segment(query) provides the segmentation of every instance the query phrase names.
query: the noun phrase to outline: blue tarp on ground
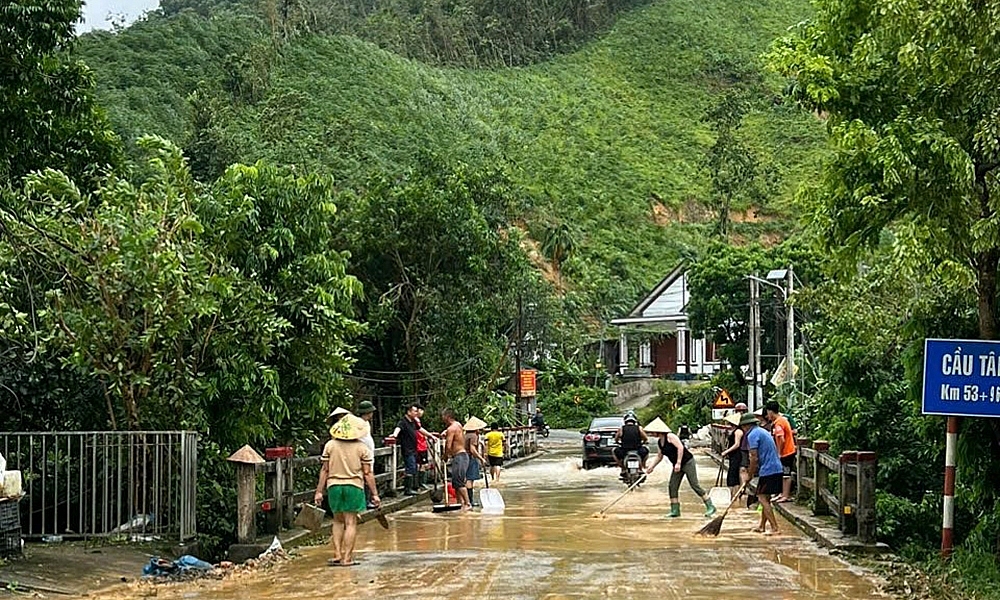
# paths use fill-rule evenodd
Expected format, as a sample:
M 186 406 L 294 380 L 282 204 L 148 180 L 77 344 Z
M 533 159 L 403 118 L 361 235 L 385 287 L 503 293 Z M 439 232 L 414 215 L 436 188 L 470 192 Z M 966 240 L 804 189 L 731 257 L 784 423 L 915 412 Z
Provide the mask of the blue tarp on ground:
M 170 561 L 156 557 L 151 558 L 149 563 L 143 569 L 143 575 L 155 577 L 172 575 L 194 571 L 207 571 L 212 569 L 213 565 L 190 555 L 184 555 L 173 561 Z

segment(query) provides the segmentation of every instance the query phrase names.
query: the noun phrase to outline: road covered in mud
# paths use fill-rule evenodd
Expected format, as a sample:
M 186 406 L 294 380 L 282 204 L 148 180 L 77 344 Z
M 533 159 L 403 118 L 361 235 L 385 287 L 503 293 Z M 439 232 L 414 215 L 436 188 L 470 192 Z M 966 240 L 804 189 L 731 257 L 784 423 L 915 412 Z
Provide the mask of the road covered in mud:
M 299 556 L 272 569 L 233 578 L 157 586 L 157 598 L 254 599 L 337 598 L 548 598 L 623 598 L 647 596 L 658 600 L 740 598 L 859 600 L 880 596 L 874 578 L 826 553 L 787 522 L 781 520 L 782 535 L 766 537 L 752 532 L 759 514 L 737 506 L 728 514 L 719 537 L 704 539 L 693 534 L 709 521 L 702 516 L 704 507 L 684 483 L 681 491 L 682 517 L 669 520 L 666 484 L 670 466 L 664 463 L 643 486 L 614 506 L 603 520 L 592 516 L 624 490 L 613 469 L 581 470 L 578 453 L 566 447 L 504 472 L 498 486 L 508 507 L 503 515 L 452 512 L 435 514 L 428 503 L 389 516 L 391 528 L 386 532 L 373 522 L 361 527 L 357 555 L 362 564 L 352 567 L 327 567 L 328 547 L 320 546 L 299 549 Z M 709 489 L 717 471 L 709 458 L 698 456 L 701 483 Z M 136 588 L 108 591 L 102 598 L 134 597 Z

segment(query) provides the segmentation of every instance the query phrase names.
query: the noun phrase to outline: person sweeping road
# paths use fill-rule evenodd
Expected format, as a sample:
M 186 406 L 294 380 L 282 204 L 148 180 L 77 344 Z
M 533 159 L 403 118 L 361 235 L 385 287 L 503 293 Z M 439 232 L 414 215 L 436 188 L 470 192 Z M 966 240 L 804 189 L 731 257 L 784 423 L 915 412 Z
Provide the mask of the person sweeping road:
M 757 476 L 758 480 L 756 492 L 759 501 L 762 507 L 760 523 L 755 531 L 762 534 L 771 535 L 779 533 L 777 523 L 770 498 L 772 494 L 780 493 L 782 486 L 783 470 L 778 451 L 772 436 L 758 425 L 756 416 L 747 414 L 740 419 L 739 426 L 743 430 L 750 454 L 750 463 L 748 469 L 748 473 L 751 478 Z M 767 531 L 766 526 L 769 522 L 771 530 Z
M 674 518 L 681 516 L 679 497 L 679 490 L 682 479 L 686 477 L 689 485 L 704 502 L 706 509 L 704 516 L 709 517 L 715 514 L 716 510 L 707 492 L 700 486 L 694 457 L 681 441 L 661 419 L 657 418 L 644 428 L 645 432 L 657 436 L 659 453 L 646 470 L 647 474 L 651 474 L 658 464 L 666 457 L 673 465 L 673 472 L 669 481 L 669 494 L 671 506 L 671 511 L 668 516 Z

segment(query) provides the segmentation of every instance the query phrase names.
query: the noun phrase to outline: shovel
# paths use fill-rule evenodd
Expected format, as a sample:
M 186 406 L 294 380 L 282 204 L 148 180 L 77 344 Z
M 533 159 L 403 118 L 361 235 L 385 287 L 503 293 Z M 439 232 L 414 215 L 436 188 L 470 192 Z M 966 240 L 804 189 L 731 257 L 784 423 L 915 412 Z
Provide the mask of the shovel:
M 487 473 L 484 478 L 486 485 L 486 489 L 480 491 L 480 501 L 482 505 L 482 513 L 500 514 L 504 512 L 505 508 L 505 503 L 498 489 L 489 487 L 489 474 Z
M 316 531 L 320 529 L 325 515 L 325 510 L 317 506 L 308 503 L 304 503 L 301 510 L 294 521 L 294 526 L 302 527 L 311 531 Z
M 433 513 L 445 512 L 449 512 L 461 509 L 461 504 L 454 504 L 450 503 L 450 496 L 447 492 L 448 484 L 448 472 L 446 464 L 442 469 L 444 472 L 444 504 L 433 504 L 432 509 Z
M 720 463 L 715 485 L 709 492 L 709 496 L 713 503 L 715 505 L 719 507 L 727 506 L 730 502 L 730 491 L 728 487 L 724 487 L 723 472 L 725 462 L 724 458 Z
M 388 530 L 389 528 L 389 523 L 387 519 L 383 513 L 380 505 L 379 507 L 375 509 L 375 515 L 376 519 L 381 527 Z

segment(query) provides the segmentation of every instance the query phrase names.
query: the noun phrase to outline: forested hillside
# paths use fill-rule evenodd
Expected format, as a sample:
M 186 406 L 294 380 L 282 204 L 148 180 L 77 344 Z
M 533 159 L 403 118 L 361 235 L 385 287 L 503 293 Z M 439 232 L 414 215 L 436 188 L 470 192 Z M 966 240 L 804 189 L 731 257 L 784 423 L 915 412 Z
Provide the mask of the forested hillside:
M 780 102 L 780 90 L 762 73 L 759 56 L 777 34 L 806 15 L 806 3 L 796 0 L 771 0 L 750 5 L 732 0 L 670 0 L 623 14 L 607 34 L 573 53 L 523 68 L 474 70 L 437 67 L 401 57 L 349 35 L 287 31 L 265 14 L 229 4 L 212 11 L 175 10 L 119 32 L 84 36 L 79 52 L 96 73 L 99 93 L 116 128 L 127 141 L 142 132 L 162 134 L 184 145 L 198 175 L 215 178 L 229 162 L 261 159 L 331 173 L 344 188 L 357 187 L 373 172 L 400 173 L 428 154 L 475 167 L 503 165 L 526 197 L 523 213 L 514 217 L 539 244 L 560 227 L 575 248 L 563 262 L 561 281 L 574 303 L 600 319 L 622 310 L 713 228 L 688 224 L 710 222 L 711 179 L 705 157 L 716 136 L 705 115 L 733 89 L 751 98 L 739 134 L 774 180 L 766 200 L 755 207 L 767 217 L 764 224 L 735 224 L 735 237 L 744 240 L 782 232 L 789 225 L 784 205 L 803 173 L 814 166 L 823 126 L 816 119 Z M 737 214 L 752 207 L 733 206 Z

